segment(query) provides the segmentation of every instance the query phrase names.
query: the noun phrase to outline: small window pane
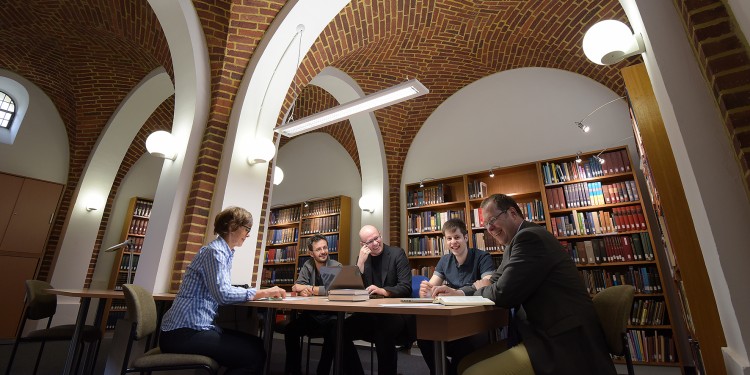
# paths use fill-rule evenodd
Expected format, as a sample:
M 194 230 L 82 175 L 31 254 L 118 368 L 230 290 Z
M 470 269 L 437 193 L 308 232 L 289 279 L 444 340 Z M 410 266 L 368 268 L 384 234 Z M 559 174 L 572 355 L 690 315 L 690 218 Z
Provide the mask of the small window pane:
M 4 92 L 0 91 L 0 127 L 8 129 L 12 121 L 13 116 L 15 113 L 15 105 L 12 99 Z

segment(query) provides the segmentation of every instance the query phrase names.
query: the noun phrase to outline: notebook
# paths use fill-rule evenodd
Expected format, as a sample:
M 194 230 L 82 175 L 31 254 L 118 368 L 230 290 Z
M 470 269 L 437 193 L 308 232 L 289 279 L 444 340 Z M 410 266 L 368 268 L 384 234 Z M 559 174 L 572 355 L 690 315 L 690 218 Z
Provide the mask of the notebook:
M 336 267 L 320 267 L 320 274 L 326 288 L 329 291 L 337 289 L 364 289 L 364 286 L 361 273 L 358 267 L 354 265 L 346 265 L 348 266 Z

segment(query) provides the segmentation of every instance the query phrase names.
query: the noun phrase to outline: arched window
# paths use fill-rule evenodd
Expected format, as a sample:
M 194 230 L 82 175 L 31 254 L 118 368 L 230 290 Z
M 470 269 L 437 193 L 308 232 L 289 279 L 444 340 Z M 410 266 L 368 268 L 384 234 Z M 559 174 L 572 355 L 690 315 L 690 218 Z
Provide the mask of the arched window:
M 0 128 L 8 129 L 12 122 L 14 116 L 16 112 L 16 107 L 15 103 L 11 97 L 6 93 L 0 90 Z

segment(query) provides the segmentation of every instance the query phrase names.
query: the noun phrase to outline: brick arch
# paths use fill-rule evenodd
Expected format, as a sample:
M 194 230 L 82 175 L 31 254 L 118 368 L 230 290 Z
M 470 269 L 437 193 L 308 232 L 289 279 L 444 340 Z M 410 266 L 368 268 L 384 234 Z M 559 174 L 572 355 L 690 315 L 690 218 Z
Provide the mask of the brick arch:
M 297 86 L 303 86 L 326 66 L 334 66 L 351 76 L 367 94 L 413 77 L 419 78 L 432 92 L 428 95 L 376 112 L 386 150 L 389 181 L 391 219 L 391 244 L 400 244 L 400 215 L 392 214 L 399 212 L 399 182 L 406 153 L 414 137 L 425 120 L 445 99 L 468 84 L 493 73 L 521 67 L 544 67 L 568 70 L 591 78 L 620 94 L 624 94 L 624 85 L 618 72 L 627 62 L 609 66 L 599 66 L 588 61 L 582 53 L 580 42 L 586 29 L 601 19 L 627 20 L 618 0 L 571 2 L 534 2 L 522 1 L 480 2 L 469 4 L 423 0 L 405 5 L 395 1 L 360 1 L 349 4 L 324 30 L 306 55 L 295 79 Z M 288 108 L 294 93 L 290 89 L 283 111 Z

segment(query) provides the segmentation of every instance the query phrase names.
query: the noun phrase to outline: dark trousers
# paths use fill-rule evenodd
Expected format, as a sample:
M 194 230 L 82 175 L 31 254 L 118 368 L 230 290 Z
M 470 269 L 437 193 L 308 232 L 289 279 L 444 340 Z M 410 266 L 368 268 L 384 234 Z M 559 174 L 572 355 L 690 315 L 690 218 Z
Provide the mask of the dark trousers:
M 359 356 L 353 342 L 355 340 L 365 340 L 375 343 L 378 360 L 378 375 L 395 375 L 397 371 L 397 359 L 396 344 L 399 338 L 405 336 L 409 316 L 402 315 L 382 314 L 354 313 L 344 321 L 343 343 L 343 351 L 344 373 L 348 375 L 359 375 L 364 374 Z M 336 334 L 335 330 L 331 330 L 327 332 L 323 351 L 327 348 L 333 353 L 335 346 L 335 341 Z M 329 369 L 319 367 L 318 375 L 328 374 Z
M 312 337 L 324 337 L 328 331 L 335 331 L 336 325 L 336 315 L 329 313 L 313 312 L 303 312 L 288 324 L 285 329 L 285 343 L 286 351 L 285 374 L 301 374 L 301 338 L 306 335 Z M 327 373 L 330 369 L 334 354 L 332 350 L 323 350 L 318 367 L 318 374 Z
M 228 368 L 227 374 L 262 374 L 264 368 L 265 356 L 263 341 L 258 337 L 234 331 L 219 332 L 214 330 L 200 331 L 184 328 L 168 331 L 161 331 L 159 345 L 163 353 L 199 354 L 211 357 L 221 365 Z
M 451 358 L 446 363 L 447 374 L 452 375 L 457 374 L 458 365 L 463 358 L 477 349 L 486 345 L 489 343 L 488 334 L 486 333 L 479 334 L 447 342 L 444 347 L 446 356 Z M 435 375 L 434 360 L 435 362 L 434 349 L 434 341 L 426 340 L 417 340 L 417 342 L 423 357 L 430 370 L 430 375 Z

